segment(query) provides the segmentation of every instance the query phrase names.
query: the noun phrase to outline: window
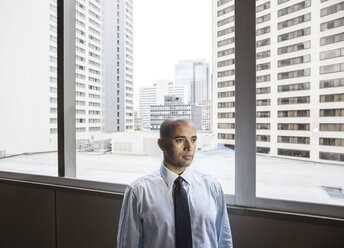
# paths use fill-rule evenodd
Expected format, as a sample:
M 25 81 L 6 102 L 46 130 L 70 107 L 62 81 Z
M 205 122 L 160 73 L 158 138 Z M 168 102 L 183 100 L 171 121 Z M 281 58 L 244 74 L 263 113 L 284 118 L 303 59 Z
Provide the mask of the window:
M 303 15 L 281 22 L 278 23 L 278 29 L 281 29 L 289 27 L 302 23 L 306 22 L 311 20 L 311 14 L 309 13 L 304 15 Z
M 319 145 L 328 146 L 335 146 L 344 147 L 344 139 L 342 138 L 319 138 Z
M 230 97 L 234 97 L 235 95 L 235 91 L 228 91 L 224 92 L 219 92 L 218 95 L 219 98 Z
M 320 131 L 331 132 L 329 131 L 338 132 L 343 132 L 344 130 L 344 124 L 342 123 L 320 123 Z
M 256 18 L 256 23 L 258 24 L 268 21 L 270 21 L 270 14 L 265 14 L 267 15 L 261 16 Z
M 268 63 L 258 64 L 256 67 L 256 69 L 257 71 L 270 69 L 270 62 L 266 62 Z
M 344 41 L 344 32 L 342 33 L 340 33 L 332 35 L 327 36 L 320 39 L 320 45 L 326 45 L 339 42 Z
M 234 16 L 229 16 L 231 17 L 228 17 L 217 22 L 217 26 L 219 27 L 225 25 L 234 21 Z
M 286 130 L 303 131 L 309 131 L 310 129 L 310 124 L 308 123 L 278 123 L 278 130 Z
M 217 46 L 220 47 L 230 44 L 234 43 L 234 37 L 230 38 L 228 38 L 224 40 L 219 41 L 217 42 Z
M 270 154 L 270 148 L 268 147 L 261 147 L 257 146 L 256 151 L 257 153 Z
M 234 134 L 220 133 L 218 133 L 218 139 L 225 139 L 234 140 Z
M 256 125 L 256 129 L 261 130 L 270 130 L 270 123 L 257 123 Z
M 284 156 L 288 156 L 304 158 L 309 158 L 310 156 L 310 152 L 306 150 L 287 149 L 283 149 L 279 148 L 278 151 L 278 155 Z
M 235 85 L 234 80 L 229 80 L 225 81 L 220 81 L 218 82 L 218 86 L 219 88 L 233 86 Z
M 258 83 L 267 82 L 271 80 L 271 77 L 269 73 L 268 75 L 264 75 L 258 76 L 256 78 L 256 82 Z
M 280 42 L 297 38 L 305 36 L 310 35 L 311 31 L 310 27 L 302 29 L 301 29 L 287 33 L 283 34 L 278 36 L 278 41 Z
M 279 111 L 278 112 L 278 117 L 280 118 L 301 117 L 310 117 L 310 110 L 281 110 Z
M 283 92 L 294 91 L 305 90 L 309 90 L 310 88 L 310 82 L 307 82 L 303 83 L 289 84 L 283 85 L 279 85 L 278 88 L 278 92 Z
M 269 94 L 271 92 L 270 87 L 260 87 L 262 88 L 257 88 L 256 90 L 256 94 Z
M 291 0 L 278 0 L 278 4 L 281 4 L 289 1 Z
M 270 118 L 270 111 L 257 111 L 256 113 L 256 117 L 259 118 Z
M 337 48 L 339 49 L 334 49 L 326 51 L 320 53 L 320 59 L 322 60 L 329 59 L 333 58 L 340 57 L 344 56 L 344 48 Z
M 270 1 L 257 6 L 256 9 L 256 11 L 257 13 L 265 10 L 270 8 L 270 2 Z
M 334 94 L 320 95 L 320 102 L 340 102 L 344 101 L 344 93 L 342 94 Z
M 319 154 L 319 158 L 324 160 L 339 161 L 344 161 L 344 153 L 340 153 L 326 152 L 320 152 Z
M 297 44 L 285 46 L 285 47 L 278 48 L 278 53 L 279 55 L 282 54 L 294 52 L 306 49 L 308 49 L 312 46 L 311 45 L 310 41 L 305 41 L 307 42 L 302 42 Z
M 290 6 L 279 10 L 278 13 L 278 17 L 292 13 L 303 9 L 311 6 L 311 0 L 308 0 L 301 2 Z
M 256 101 L 256 105 L 259 106 L 269 106 L 270 104 L 270 99 L 260 99 Z
M 219 119 L 226 118 L 234 118 L 235 117 L 235 113 L 231 112 L 227 112 L 229 113 L 218 113 L 218 117 Z
M 318 83 L 322 80 L 331 80 L 334 78 L 340 78 L 340 76 L 331 76 L 331 74 L 324 74 L 319 77 L 319 66 L 326 66 L 326 60 L 321 63 L 317 64 L 319 62 L 313 60 L 317 59 L 320 52 L 325 49 L 319 49 L 318 41 L 325 37 L 321 36 L 317 40 L 310 36 L 309 41 L 300 42 L 301 39 L 282 43 L 277 43 L 277 33 L 274 38 L 270 39 L 271 31 L 264 34 L 264 40 L 260 37 L 260 41 L 257 42 L 257 46 L 260 47 L 258 55 L 254 54 L 251 60 L 255 57 L 263 59 L 257 63 L 260 66 L 265 64 L 272 68 L 271 73 L 267 73 L 267 71 L 261 71 L 257 76 L 257 86 L 253 82 L 250 89 L 251 93 L 264 94 L 258 97 L 263 99 L 257 99 L 262 105 L 256 113 L 258 125 L 253 125 L 253 129 L 256 128 L 259 130 L 257 136 L 253 134 L 253 138 L 257 138 L 258 142 L 257 151 L 261 155 L 257 156 L 257 170 L 260 166 L 259 163 L 266 162 L 272 157 L 283 156 L 283 160 L 278 160 L 277 167 L 275 162 L 274 167 L 268 167 L 268 171 L 273 173 L 273 170 L 280 167 L 278 163 L 283 163 L 283 161 L 287 161 L 297 168 L 296 164 L 301 159 L 309 161 L 320 156 L 319 151 L 328 153 L 327 146 L 322 146 L 320 150 L 317 150 L 317 154 L 314 154 L 313 150 L 309 148 L 308 144 L 284 143 L 277 143 L 277 137 L 276 132 L 278 122 L 285 124 L 289 122 L 293 124 L 298 124 L 311 123 L 312 130 L 319 126 L 312 126 L 310 119 L 314 119 L 318 120 L 317 115 L 319 110 L 314 110 L 312 106 L 306 105 L 291 106 L 294 104 L 288 104 L 281 106 L 277 106 L 277 98 L 291 98 L 312 96 L 312 105 L 316 106 L 318 97 L 314 97 L 310 92 L 298 92 L 292 89 L 303 89 L 305 86 L 301 86 L 306 80 L 313 84 L 311 88 L 321 92 L 322 95 L 327 94 L 334 94 L 329 90 L 319 89 Z M 84 40 L 86 45 L 78 44 L 81 46 L 76 48 L 77 60 L 80 66 L 85 66 L 83 70 L 79 71 L 76 75 L 75 86 L 77 92 L 85 93 L 84 97 L 77 100 L 76 113 L 75 134 L 77 137 L 77 157 L 86 155 L 83 151 L 87 152 L 91 149 L 97 148 L 96 144 L 101 141 L 99 133 L 104 132 L 102 120 L 105 108 L 101 108 L 104 98 L 104 92 L 108 92 L 108 89 L 103 88 L 104 84 L 103 77 L 108 79 L 109 75 L 102 74 L 105 65 L 103 61 L 112 61 L 111 67 L 114 71 L 112 80 L 114 89 L 109 90 L 115 93 L 113 97 L 108 99 L 113 99 L 115 103 L 113 110 L 113 116 L 110 117 L 114 120 L 113 132 L 123 131 L 119 129 L 125 129 L 134 130 L 134 118 L 130 118 L 134 115 L 134 107 L 132 103 L 138 100 L 132 95 L 133 89 L 133 76 L 131 72 L 135 71 L 131 60 L 135 53 L 132 53 L 132 49 L 125 49 L 131 47 L 126 42 L 122 42 L 117 43 L 117 39 L 127 38 L 128 41 L 132 41 L 133 34 L 131 30 L 127 30 L 131 25 L 122 24 L 122 20 L 127 16 L 129 22 L 133 17 L 132 13 L 128 7 L 128 14 L 125 9 L 123 13 L 118 11 L 121 22 L 117 22 L 117 9 L 115 12 L 114 24 L 118 23 L 120 32 L 114 34 L 115 39 L 111 44 L 114 46 L 119 46 L 118 53 L 116 47 L 112 53 L 106 51 L 103 44 L 105 37 L 102 32 L 105 24 L 103 21 L 104 16 L 102 11 L 98 11 L 85 0 L 85 9 L 79 8 L 74 16 L 78 20 L 76 34 L 78 38 Z M 222 67 L 222 69 L 214 71 L 208 71 L 209 75 L 213 74 L 213 77 L 217 79 L 212 82 L 215 87 L 217 86 L 222 89 L 212 93 L 214 98 L 221 98 L 221 100 L 215 102 L 215 108 L 221 106 L 213 116 L 219 119 L 214 128 L 218 128 L 219 130 L 214 137 L 219 139 L 227 147 L 234 148 L 235 140 L 238 136 L 241 139 L 235 131 L 235 114 L 233 110 L 228 111 L 224 108 L 228 106 L 234 106 L 234 100 L 235 80 L 234 75 L 230 75 L 223 77 L 217 78 L 218 72 L 231 74 L 233 72 L 224 72 L 227 70 L 226 66 L 230 67 L 234 71 L 234 64 L 231 63 L 234 59 L 234 48 L 227 50 L 229 44 L 233 44 L 234 38 L 222 36 L 217 40 L 217 32 L 224 29 L 225 26 L 220 26 L 218 30 L 214 30 L 213 34 L 214 44 L 214 49 L 216 49 L 218 44 L 219 49 L 213 54 L 213 58 L 217 59 L 217 55 L 222 58 L 215 60 L 213 67 Z M 50 118 L 56 118 L 52 115 L 57 112 L 56 103 L 49 104 L 49 98 L 54 96 L 52 91 L 50 94 L 50 87 L 56 87 L 56 83 L 49 82 L 49 76 L 56 77 L 50 70 L 50 62 L 48 56 L 46 63 L 41 63 L 47 67 L 45 68 L 47 77 L 44 81 L 45 92 L 49 94 L 45 100 L 48 104 L 46 111 L 51 114 L 45 123 L 50 126 L 45 129 L 47 133 L 52 132 L 52 143 L 54 143 L 54 137 L 56 138 L 57 129 L 54 123 L 50 123 Z M 261 183 L 256 189 L 254 186 L 253 199 L 258 207 L 265 208 L 261 203 L 265 201 L 262 197 L 273 199 L 280 199 L 281 195 L 281 191 L 278 184 L 273 186 L 271 184 L 266 186 Z M 259 24 L 259 29 L 268 26 L 265 22 L 269 21 L 271 27 L 277 28 L 279 22 L 301 15 L 301 12 L 297 14 L 295 9 L 288 9 L 286 14 L 280 19 L 274 14 L 274 18 L 270 19 L 271 8 L 263 7 L 260 13 L 265 15 L 261 16 L 256 19 Z M 319 54 L 312 55 L 312 60 L 306 68 L 299 68 L 297 65 L 286 72 L 286 68 L 277 68 L 278 62 L 286 59 L 299 57 L 307 55 L 305 49 L 310 49 L 310 40 L 312 40 L 312 54 L 315 50 Z M 215 18 L 219 12 L 220 17 L 214 21 L 215 26 L 220 21 L 234 15 L 233 6 L 227 8 L 228 5 L 233 3 L 232 1 L 218 1 L 220 8 L 213 10 Z M 125 153 L 130 153 L 134 147 L 127 143 L 128 137 L 124 140 L 116 139 L 112 141 L 112 149 L 116 149 Z M 92 180 L 110 180 L 116 183 L 128 183 L 111 179 L 107 169 L 107 173 L 98 173 L 96 170 Z M 313 138 L 311 131 L 304 132 L 298 131 L 297 134 L 286 131 L 277 131 L 282 136 L 305 137 L 309 134 L 303 134 L 308 132 L 311 134 L 308 136 Z M 292 56 L 277 56 L 276 53 L 282 47 L 289 46 L 286 53 L 293 52 Z M 226 101 L 229 99 L 222 98 L 217 95 L 221 92 L 233 92 L 233 99 Z M 280 10 L 294 6 L 292 0 L 290 2 L 282 4 L 276 7 L 276 2 L 274 7 Z M 326 166 L 326 163 L 342 163 L 339 159 L 329 161 L 321 157 L 322 162 L 321 166 Z M 248 175 L 257 178 L 257 183 L 261 180 L 260 175 L 270 175 L 272 174 L 258 171 L 257 175 L 253 174 Z M 337 104 L 320 104 L 322 109 L 332 108 L 336 105 L 336 108 L 342 108 Z M 316 13 L 320 13 L 318 9 L 313 13 L 313 7 L 302 12 L 302 13 L 311 12 L 312 16 L 317 16 Z M 281 92 L 277 92 L 278 87 L 286 85 L 301 85 L 299 86 L 287 86 L 288 90 L 281 90 Z M 245 17 L 253 19 L 255 17 L 243 15 L 239 13 L 235 13 L 239 20 Z M 53 52 L 49 50 L 49 44 L 44 44 L 40 47 L 46 47 L 48 55 L 54 56 Z M 245 94 L 249 91 L 243 93 L 237 94 L 238 98 L 250 100 Z M 333 135 L 323 131 L 319 131 L 325 139 Z M 312 76 L 311 81 L 302 77 L 310 74 L 310 68 L 312 68 Z M 147 37 L 151 37 L 155 40 L 154 36 L 148 35 L 149 29 L 149 25 L 144 28 Z M 186 45 L 189 40 L 187 36 L 179 36 L 184 38 L 182 44 Z M 126 165 L 131 163 L 120 161 L 116 156 L 116 161 L 120 164 Z M 305 199 L 291 199 L 289 197 L 284 205 L 288 205 L 288 200 L 302 201 Z M 310 213 L 317 213 L 318 205 L 313 209 L 309 209 Z M 89 136 L 89 141 L 82 141 L 80 137 Z M 232 174 L 234 163 L 229 163 L 231 172 L 226 174 Z M 326 123 L 332 123 L 331 117 L 326 117 Z M 229 149 L 225 151 L 233 157 L 233 151 Z M 289 25 L 288 32 L 297 29 Z M 280 77 L 289 79 L 288 81 L 276 80 Z M 287 184 L 286 188 L 291 192 L 293 187 Z M 269 189 L 272 189 L 279 194 L 274 196 Z M 100 26 L 90 20 L 89 16 L 100 24 Z M 333 150 L 332 153 L 336 153 L 336 156 L 340 158 L 339 152 Z M 167 49 L 162 56 L 169 57 Z M 338 87 L 335 94 L 341 94 L 340 88 Z M 146 68 L 145 74 L 151 75 L 150 71 Z M 160 29 L 159 36 L 163 36 L 163 29 Z M 234 25 L 234 21 L 224 24 L 227 25 Z M 106 56 L 110 55 L 113 60 L 107 60 Z M 97 3 L 94 6 L 102 8 L 102 5 Z M 161 72 L 151 65 L 149 66 L 154 68 L 156 73 Z M 241 85 L 243 81 L 239 80 L 236 86 Z M 326 50 L 340 48 L 338 46 L 326 49 Z M 55 62 L 51 61 L 53 67 L 57 68 Z M 317 140 L 312 140 L 312 144 L 318 144 Z M 4 68 L 1 68 L 0 79 L 2 76 Z M 302 197 L 310 195 L 305 192 L 305 194 L 300 194 Z M 276 180 L 275 176 L 279 173 L 275 172 L 274 177 L 269 178 Z M 337 118 L 337 124 L 341 123 L 341 119 Z M 132 178 L 137 178 L 137 174 L 132 174 Z M 290 18 L 287 14 L 295 12 Z M 238 30 L 239 34 L 241 33 L 246 34 L 242 30 Z M 95 47 L 89 46 L 89 40 Z M 131 110 L 123 114 L 122 110 Z M 304 1 L 306 6 L 311 1 Z M 221 160 L 214 160 L 215 165 Z M 154 51 L 148 47 L 144 50 Z M 49 22 L 46 27 L 49 32 L 49 26 Z M 49 43 L 49 37 L 44 41 Z M 271 50 L 266 46 L 271 44 Z M 230 204 L 236 204 L 231 199 Z M 120 98 L 122 96 L 128 97 L 126 99 Z M 95 146 L 91 146 L 91 142 L 94 142 Z M 256 103 L 256 99 L 253 99 L 253 104 Z M 250 108 L 254 114 L 255 109 Z M 298 209 L 293 208 L 292 211 L 297 211 Z M 258 7 L 263 2 L 258 2 Z M 83 22 L 86 27 L 81 27 Z M 0 90 L 1 100 L 3 95 Z M 313 202 L 308 197 L 306 200 Z M 20 28 L 12 30 L 20 31 Z M 236 39 L 240 40 L 240 34 Z M 336 135 L 342 135 L 336 131 Z M 77 161 L 85 161 L 78 158 Z M 310 169 L 310 175 L 314 172 Z M 330 204 L 327 201 L 321 203 Z M 194 42 L 192 47 L 197 46 Z M 250 184 L 249 180 L 244 183 Z M 116 26 L 114 31 L 118 32 Z M 303 72 L 298 73 L 299 70 L 303 70 Z M 100 47 L 100 52 L 96 47 Z M 117 67 L 119 70 L 119 75 L 117 72 Z M 195 86 L 201 88 L 199 84 Z M 270 105 L 266 104 L 270 100 Z M 289 117 L 293 119 L 283 119 Z M 2 142 L 3 138 L 0 138 L 0 142 Z M 104 141 L 104 145 L 106 148 L 106 142 Z M 224 188 L 228 188 L 227 183 Z M 225 160 L 222 156 L 221 161 Z M 250 205 L 243 204 L 245 207 Z M 92 2 L 96 3 L 96 1 L 90 0 Z M 279 1 L 280 4 L 285 1 Z M 87 28 L 90 25 L 92 29 Z M 282 73 L 288 73 L 286 76 Z M 315 168 L 310 165 L 309 168 Z M 100 77 L 98 72 L 103 76 Z M 92 8 L 92 12 L 88 11 Z M 202 25 L 202 29 L 206 27 Z M 194 31 L 191 35 L 195 35 Z M 305 44 L 309 44 L 308 48 Z M 26 56 L 22 55 L 23 59 Z M 319 206 L 320 209 L 324 206 Z M 19 68 L 26 68 L 24 66 Z M 125 123 L 121 118 L 123 117 Z M 130 135 L 131 131 L 127 133 Z M 144 4 L 148 4 L 146 1 Z M 253 30 L 257 29 L 253 27 Z M 44 73 L 40 73 L 42 76 Z M 195 97 L 198 97 L 195 93 Z M 324 117 L 318 119 L 324 119 Z M 308 187 L 304 187 L 303 190 Z M 169 12 L 177 13 L 172 11 Z M 302 53 L 297 52 L 302 51 Z M 291 159 L 296 158 L 296 160 Z
M 257 61 L 259 59 L 261 59 L 265 58 L 270 57 L 270 50 L 266 50 L 268 51 L 259 52 L 257 53 L 256 57 Z
M 310 97 L 308 96 L 301 96 L 299 97 L 290 97 L 282 98 L 278 98 L 278 103 L 279 105 L 292 104 L 301 104 L 310 103 Z
M 234 11 L 234 6 L 230 6 L 223 9 L 218 11 L 217 14 L 218 17 L 222 16 L 233 11 Z
M 219 7 L 233 0 L 218 0 L 217 3 L 217 7 Z
M 234 53 L 234 48 L 230 48 L 230 49 L 223 50 L 218 52 L 217 56 L 220 57 L 226 56 Z
M 234 27 L 230 27 L 219 31 L 218 32 L 217 36 L 220 37 L 234 32 Z
M 344 10 L 344 2 L 340 2 L 342 3 L 338 3 L 321 9 L 321 17 L 337 13 L 338 12 Z
M 218 72 L 218 76 L 219 78 L 224 77 L 225 77 L 229 76 L 234 75 L 234 70 L 225 70 L 227 71 L 222 71 Z
M 299 64 L 306 63 L 310 62 L 310 55 L 304 55 L 306 56 L 301 56 L 287 59 L 281 60 L 278 61 L 278 67 L 288 66 L 293 65 Z
M 256 46 L 257 48 L 260 47 L 270 45 L 270 38 L 267 38 L 256 42 Z
M 296 78 L 301 77 L 310 76 L 310 69 L 302 69 L 300 70 L 290 71 L 288 72 L 278 73 L 278 78 L 279 80 L 292 78 Z
M 344 86 L 344 78 L 337 78 L 339 79 L 335 79 L 321 80 L 320 83 L 320 88 L 326 88 L 339 87 Z
M 291 136 L 278 136 L 277 139 L 279 143 L 287 143 L 304 144 L 309 144 L 310 140 L 310 138 L 308 137 Z
M 218 123 L 218 128 L 221 129 L 235 129 L 235 124 L 233 123 Z
M 263 142 L 270 142 L 270 135 L 257 135 L 256 137 L 256 141 Z
M 218 103 L 218 108 L 230 108 L 235 107 L 235 102 L 222 102 Z
M 322 66 L 320 68 L 320 74 L 334 73 L 339 72 L 340 72 L 344 71 L 344 63 L 340 63 L 342 64 L 334 64 Z
M 320 26 L 320 30 L 323 31 L 340 27 L 344 25 L 344 18 L 337 18 L 339 19 L 332 20 L 321 24 Z
M 338 108 L 336 109 L 320 109 L 320 116 L 323 117 L 340 117 L 344 116 L 344 108 Z
M 222 67 L 230 65 L 233 65 L 234 63 L 234 59 L 227 59 L 229 60 L 219 61 L 218 63 L 218 67 Z
M 257 36 L 265 34 L 270 33 L 270 26 L 266 26 L 268 27 L 264 27 L 257 30 L 256 33 Z

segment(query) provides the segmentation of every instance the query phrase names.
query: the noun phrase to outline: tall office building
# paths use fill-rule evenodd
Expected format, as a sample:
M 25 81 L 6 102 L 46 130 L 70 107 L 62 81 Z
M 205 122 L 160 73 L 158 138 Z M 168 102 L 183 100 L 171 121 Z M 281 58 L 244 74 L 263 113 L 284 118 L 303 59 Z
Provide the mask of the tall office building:
M 142 130 L 150 130 L 151 126 L 150 123 L 150 119 L 151 115 L 150 108 L 153 105 L 164 105 L 166 96 L 173 96 L 178 97 L 182 104 L 186 104 L 188 101 L 188 93 L 186 85 L 177 85 L 172 82 L 168 82 L 167 80 L 159 80 L 152 86 L 148 86 L 140 87 L 139 92 L 139 115 L 142 120 Z
M 1 8 L 2 12 L 0 28 L 1 36 L 0 42 L 2 58 L 0 62 L 1 67 L 0 80 L 0 113 L 2 125 L 0 132 L 0 150 L 6 150 L 7 154 L 56 150 L 57 140 L 57 11 L 56 0 L 47 1 L 38 0 L 31 3 L 23 1 L 19 4 L 15 1 L 1 1 Z M 76 129 L 77 137 L 88 137 L 95 133 L 133 130 L 134 126 L 133 93 L 133 36 L 132 25 L 133 21 L 132 0 L 119 0 L 115 1 L 105 0 L 76 0 L 76 76 L 75 80 L 76 94 Z
M 175 65 L 175 83 L 179 85 L 181 84 L 187 86 L 189 94 L 189 103 L 191 104 L 198 105 L 199 102 L 211 99 L 211 87 L 209 71 L 209 64 L 204 60 L 187 60 L 183 61 L 179 61 L 179 63 Z
M 285 0 L 271 1 L 261 0 L 256 2 L 256 46 L 257 130 L 257 152 L 270 154 L 276 156 L 316 161 L 326 161 L 336 163 L 344 163 L 344 65 L 343 61 L 344 51 L 344 2 L 335 0 L 330 1 L 320 0 L 289 1 Z M 230 0 L 213 1 L 213 74 L 214 80 L 213 89 L 215 122 L 214 127 L 220 142 L 232 147 L 235 147 L 235 97 L 234 30 L 234 1 Z
M 154 86 L 147 86 L 143 87 L 140 87 L 139 92 L 139 117 L 143 120 L 141 121 L 142 125 L 142 130 L 150 130 L 150 106 L 155 105 L 156 103 L 156 87 Z
M 179 97 L 173 96 L 165 96 L 163 104 L 154 105 L 150 106 L 150 130 L 159 130 L 161 125 L 165 119 L 173 117 L 176 118 L 188 119 L 192 121 L 195 126 L 196 130 L 202 130 L 202 111 L 201 107 L 190 104 L 184 104 Z

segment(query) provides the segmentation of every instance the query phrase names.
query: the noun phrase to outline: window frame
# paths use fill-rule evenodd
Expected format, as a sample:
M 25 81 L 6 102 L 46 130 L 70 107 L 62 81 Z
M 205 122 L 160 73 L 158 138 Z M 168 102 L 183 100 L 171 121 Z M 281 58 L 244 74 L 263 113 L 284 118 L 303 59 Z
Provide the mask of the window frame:
M 344 207 L 340 206 L 278 199 L 273 199 L 256 196 L 256 73 L 256 6 L 255 1 L 241 0 L 235 3 L 235 39 L 236 43 L 235 56 L 236 69 L 235 74 L 236 88 L 235 99 L 236 103 L 235 116 L 235 141 L 236 145 L 235 154 L 235 195 L 225 195 L 227 205 L 248 208 L 254 208 L 278 211 L 294 212 L 303 215 L 318 215 L 332 219 L 344 219 Z M 63 187 L 76 188 L 89 191 L 108 192 L 113 192 L 121 194 L 125 191 L 126 185 L 113 183 L 84 180 L 76 178 L 75 123 L 75 85 L 69 82 L 75 82 L 75 24 L 75 0 L 57 0 L 58 12 L 58 111 L 58 177 L 27 174 L 21 173 L 0 171 L 0 178 L 12 181 L 26 181 L 44 185 L 55 185 Z M 241 18 L 245 18 L 245 22 L 240 22 Z M 215 0 L 212 5 L 217 5 Z

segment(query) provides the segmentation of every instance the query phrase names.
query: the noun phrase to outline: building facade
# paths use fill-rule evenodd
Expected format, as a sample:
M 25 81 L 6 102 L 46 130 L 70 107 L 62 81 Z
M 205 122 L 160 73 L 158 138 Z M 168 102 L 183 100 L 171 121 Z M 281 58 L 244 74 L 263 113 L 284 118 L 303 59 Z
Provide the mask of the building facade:
M 0 108 L 0 115 L 3 119 L 3 125 L 0 132 L 0 150 L 6 150 L 8 154 L 57 150 L 57 4 L 56 0 L 45 1 L 39 0 L 32 3 L 21 3 L 20 7 L 14 2 L 1 2 L 2 14 L 1 27 L 0 31 L 2 37 L 9 37 L 0 41 L 3 58 L 11 56 L 12 60 L 1 60 L 0 104 L 7 107 Z M 133 5 L 132 0 L 103 1 L 95 0 L 86 1 L 78 0 L 76 4 L 75 22 L 76 55 L 75 83 L 76 95 L 76 136 L 81 138 L 90 137 L 94 134 L 106 132 L 134 130 L 133 89 Z M 30 32 L 26 30 L 39 30 L 39 32 Z M 21 67 L 21 73 L 17 72 Z
M 189 104 L 182 104 L 180 97 L 170 96 L 165 96 L 165 104 L 156 105 L 152 105 L 150 108 L 151 117 L 150 118 L 150 130 L 159 130 L 162 123 L 165 119 L 170 118 L 176 118 L 187 119 L 191 120 L 194 124 L 197 130 L 202 130 L 202 112 L 201 107 Z
M 164 105 L 166 96 L 173 96 L 178 97 L 182 104 L 186 104 L 188 100 L 187 87 L 184 85 L 177 85 L 172 82 L 168 82 L 167 80 L 160 80 L 151 86 L 140 87 L 139 92 L 139 115 L 142 120 L 142 130 L 150 130 L 151 128 L 150 120 L 151 116 L 151 105 Z
M 299 1 L 290 1 L 286 0 L 272 1 L 261 0 L 256 2 L 256 68 L 257 152 L 290 158 L 337 163 L 344 163 L 344 66 L 343 62 L 344 50 L 344 20 L 343 13 L 344 1 L 313 1 L 309 0 Z M 215 131 L 220 142 L 235 148 L 235 82 L 234 1 L 230 0 L 213 1 L 213 69 L 214 125 Z

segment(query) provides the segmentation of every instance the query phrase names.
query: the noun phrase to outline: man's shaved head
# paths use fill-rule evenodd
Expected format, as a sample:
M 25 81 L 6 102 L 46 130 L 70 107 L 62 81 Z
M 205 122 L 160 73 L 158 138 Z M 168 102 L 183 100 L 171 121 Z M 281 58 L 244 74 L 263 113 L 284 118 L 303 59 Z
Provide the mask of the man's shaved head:
M 169 138 L 172 130 L 178 125 L 182 123 L 193 123 L 188 119 L 186 119 L 168 118 L 164 120 L 160 127 L 160 139 L 164 140 Z

